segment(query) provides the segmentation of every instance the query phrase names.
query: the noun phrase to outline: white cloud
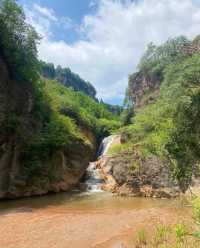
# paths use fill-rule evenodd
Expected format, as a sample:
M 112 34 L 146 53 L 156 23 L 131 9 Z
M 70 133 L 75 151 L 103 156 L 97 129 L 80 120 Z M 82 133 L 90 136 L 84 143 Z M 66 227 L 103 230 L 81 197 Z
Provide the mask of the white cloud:
M 199 16 L 200 10 L 200 2 L 195 0 L 139 0 L 135 1 L 127 0 L 100 0 L 96 15 L 88 15 L 84 17 L 80 30 L 82 31 L 86 39 L 80 39 L 73 44 L 69 44 L 63 41 L 53 41 L 47 31 L 44 39 L 39 47 L 39 54 L 42 59 L 66 66 L 68 66 L 74 71 L 78 73 L 84 78 L 92 82 L 99 92 L 99 96 L 108 101 L 114 98 L 122 98 L 126 87 L 128 74 L 133 72 L 136 68 L 137 63 L 147 44 L 152 41 L 157 44 L 165 41 L 170 37 L 181 35 L 186 35 L 191 38 L 200 33 L 200 20 Z M 47 29 L 51 30 L 51 26 L 45 25 Z
M 25 4 L 23 7 L 25 11 L 26 15 L 27 22 L 34 26 L 37 31 L 42 37 L 46 37 L 45 40 L 48 36 L 49 39 L 52 35 L 51 28 L 51 23 L 49 19 L 42 17 L 44 16 L 38 15 L 38 13 L 34 11 L 29 9 Z
M 75 25 L 72 20 L 71 18 L 67 17 L 62 17 L 60 20 L 60 25 L 62 25 L 64 29 L 70 29 L 75 27 Z
M 56 17 L 53 9 L 50 9 L 43 6 L 37 5 L 39 4 L 34 4 L 33 6 L 34 10 L 35 10 L 48 19 L 52 21 L 57 21 L 57 17 Z

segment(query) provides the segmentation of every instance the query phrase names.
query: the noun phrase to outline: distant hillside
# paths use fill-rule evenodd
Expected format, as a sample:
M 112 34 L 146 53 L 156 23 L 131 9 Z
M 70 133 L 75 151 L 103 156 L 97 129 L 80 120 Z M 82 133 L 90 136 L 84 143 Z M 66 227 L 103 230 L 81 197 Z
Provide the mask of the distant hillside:
M 119 105 L 114 105 L 106 103 L 102 100 L 100 100 L 100 104 L 104 106 L 107 110 L 118 116 L 122 113 L 123 109 L 123 107 Z
M 43 61 L 41 61 L 41 67 L 42 75 L 46 78 L 50 79 L 54 79 L 63 84 L 64 86 L 73 88 L 76 91 L 80 91 L 93 98 L 95 98 L 96 94 L 96 90 L 92 85 L 92 84 L 82 79 L 79 75 L 74 73 L 68 68 L 63 68 L 60 66 L 55 67 L 53 63 L 47 63 Z

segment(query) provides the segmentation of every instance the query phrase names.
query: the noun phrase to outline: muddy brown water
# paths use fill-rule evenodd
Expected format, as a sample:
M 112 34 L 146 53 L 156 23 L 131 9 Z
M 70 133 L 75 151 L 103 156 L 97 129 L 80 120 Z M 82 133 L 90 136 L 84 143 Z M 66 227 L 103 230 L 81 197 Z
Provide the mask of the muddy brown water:
M 144 226 L 152 229 L 158 223 L 171 224 L 189 216 L 191 212 L 190 208 L 184 206 L 179 199 L 172 200 L 164 199 L 138 198 L 126 197 L 117 197 L 107 193 L 106 192 L 89 194 L 85 193 L 76 193 L 70 194 L 64 193 L 11 201 L 0 201 L 0 248 L 93 248 L 106 248 L 133 247 L 134 239 L 134 234 Z

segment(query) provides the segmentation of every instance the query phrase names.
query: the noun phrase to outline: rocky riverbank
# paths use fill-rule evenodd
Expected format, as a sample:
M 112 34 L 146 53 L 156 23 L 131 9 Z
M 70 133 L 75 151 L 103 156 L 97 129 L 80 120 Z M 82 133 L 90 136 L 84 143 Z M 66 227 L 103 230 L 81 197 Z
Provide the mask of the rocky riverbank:
M 119 195 L 126 196 L 136 196 L 151 197 L 164 198 L 177 197 L 181 192 L 178 183 L 174 180 L 172 178 L 171 172 L 169 166 L 160 159 L 154 156 L 143 161 L 138 168 L 131 169 L 130 162 L 130 156 L 132 156 L 132 152 L 121 152 L 118 154 L 113 155 L 109 155 L 109 148 L 99 158 L 96 162 L 96 168 L 100 171 L 101 177 L 104 182 L 102 186 L 103 190 L 112 192 Z M 119 135 L 115 135 L 110 138 L 111 142 L 109 145 L 111 147 L 116 144 L 120 144 L 121 140 Z

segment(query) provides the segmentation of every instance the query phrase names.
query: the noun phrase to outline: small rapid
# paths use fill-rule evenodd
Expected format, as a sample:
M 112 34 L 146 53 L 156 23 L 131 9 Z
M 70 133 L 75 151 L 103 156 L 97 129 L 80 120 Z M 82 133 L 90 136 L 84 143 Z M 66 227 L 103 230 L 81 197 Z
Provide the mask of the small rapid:
M 103 190 L 101 188 L 103 182 L 104 182 L 102 178 L 101 179 L 100 169 L 98 169 L 95 162 L 91 162 L 87 170 L 87 176 L 86 174 L 87 179 L 86 181 L 87 191 L 96 193 L 97 192 L 102 192 Z
M 89 166 L 86 173 L 86 187 L 87 191 L 92 193 L 92 192 L 96 193 L 97 192 L 102 192 L 102 185 L 104 182 L 101 175 L 101 169 L 98 167 L 96 162 L 91 162 L 89 165 Z M 108 153 L 108 151 L 115 139 L 119 137 L 118 135 L 112 135 L 103 139 L 103 141 L 102 141 L 98 151 L 97 154 L 97 161 L 99 160 Z

